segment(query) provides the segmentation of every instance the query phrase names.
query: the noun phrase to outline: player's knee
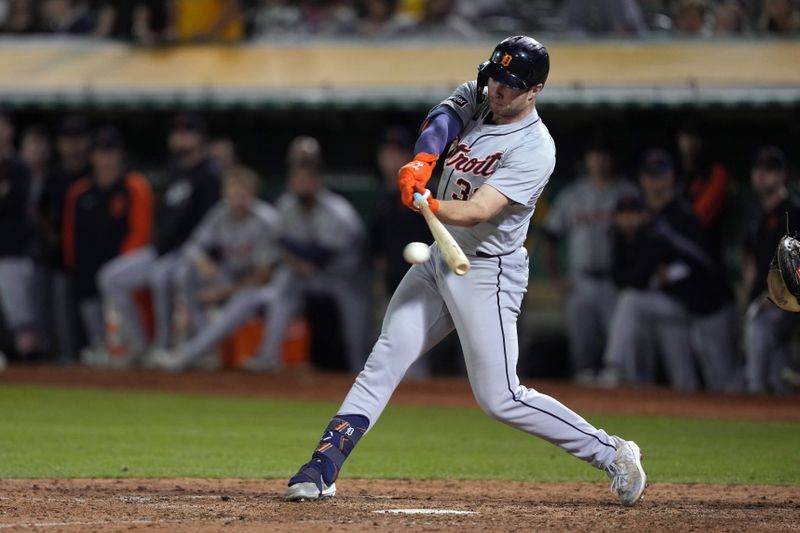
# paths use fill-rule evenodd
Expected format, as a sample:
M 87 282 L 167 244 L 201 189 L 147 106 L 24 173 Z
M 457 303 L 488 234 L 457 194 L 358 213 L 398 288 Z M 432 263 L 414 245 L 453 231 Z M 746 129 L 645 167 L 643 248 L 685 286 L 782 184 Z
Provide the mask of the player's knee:
M 157 290 L 166 288 L 169 284 L 169 280 L 168 271 L 165 269 L 154 268 L 151 271 L 148 278 L 149 283 L 152 288 Z
M 490 417 L 496 420 L 503 422 L 508 420 L 511 409 L 509 409 L 509 403 L 513 401 L 511 393 L 507 392 L 500 394 L 492 394 L 475 391 L 475 397 L 478 404 L 483 411 Z
M 96 281 L 98 286 L 103 293 L 107 293 L 113 289 L 114 285 L 114 273 L 112 269 L 108 268 L 108 264 L 107 264 L 99 270 L 96 276 Z
M 642 293 L 638 290 L 632 289 L 625 289 L 620 292 L 616 305 L 618 311 L 628 311 L 635 312 L 640 306 L 640 302 L 642 301 L 643 297 Z

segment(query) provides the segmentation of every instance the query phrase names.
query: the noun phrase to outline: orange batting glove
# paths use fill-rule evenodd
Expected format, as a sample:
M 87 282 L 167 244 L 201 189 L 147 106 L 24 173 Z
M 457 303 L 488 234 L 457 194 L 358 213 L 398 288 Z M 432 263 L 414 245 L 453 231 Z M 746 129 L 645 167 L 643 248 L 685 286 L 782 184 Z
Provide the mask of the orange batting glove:
M 439 208 L 439 201 L 433 197 L 430 190 L 417 187 L 413 195 L 413 205 L 418 210 L 421 203 L 426 203 L 432 213 L 436 213 Z
M 398 173 L 398 187 L 400 191 L 403 204 L 409 208 L 413 208 L 413 193 L 417 185 L 424 190 L 425 186 L 428 182 L 430 178 L 439 156 L 423 152 L 419 152 L 412 161 L 401 167 Z

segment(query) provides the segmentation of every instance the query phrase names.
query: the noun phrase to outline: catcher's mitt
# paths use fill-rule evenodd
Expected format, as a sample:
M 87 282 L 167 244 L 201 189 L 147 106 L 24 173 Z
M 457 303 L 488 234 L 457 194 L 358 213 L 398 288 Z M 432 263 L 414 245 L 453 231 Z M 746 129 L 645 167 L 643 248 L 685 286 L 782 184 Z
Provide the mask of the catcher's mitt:
M 800 241 L 786 234 L 780 241 L 773 258 L 767 278 L 768 290 L 772 301 L 783 310 L 800 313 Z

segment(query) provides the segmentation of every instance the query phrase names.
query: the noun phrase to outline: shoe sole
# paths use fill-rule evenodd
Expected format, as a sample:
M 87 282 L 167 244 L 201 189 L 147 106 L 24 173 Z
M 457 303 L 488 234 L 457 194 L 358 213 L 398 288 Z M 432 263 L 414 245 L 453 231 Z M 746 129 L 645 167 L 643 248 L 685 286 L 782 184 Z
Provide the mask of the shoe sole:
M 320 492 L 315 483 L 309 482 L 304 483 L 299 483 L 289 486 L 284 496 L 285 501 L 308 501 L 326 499 L 334 497 L 336 490 L 335 483 Z
M 636 466 L 641 478 L 641 485 L 633 500 L 629 503 L 622 503 L 626 506 L 633 506 L 644 498 L 644 493 L 647 486 L 647 479 L 646 474 L 642 466 L 642 460 L 643 456 L 639 447 L 634 441 L 627 441 L 627 443 L 633 451 L 635 460 Z

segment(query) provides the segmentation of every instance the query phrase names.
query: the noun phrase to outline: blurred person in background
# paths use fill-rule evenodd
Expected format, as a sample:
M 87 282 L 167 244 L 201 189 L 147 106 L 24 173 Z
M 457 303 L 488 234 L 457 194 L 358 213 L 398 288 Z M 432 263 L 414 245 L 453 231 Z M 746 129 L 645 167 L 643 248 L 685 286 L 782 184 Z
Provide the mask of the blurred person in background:
M 90 160 L 91 138 L 89 126 L 83 117 L 76 115 L 63 117 L 58 127 L 55 142 L 57 158 L 46 179 L 37 206 L 36 223 L 41 265 L 47 273 L 49 281 L 44 288 L 50 299 L 49 315 L 45 323 L 53 326 L 51 343 L 56 346 L 59 362 L 71 362 L 77 360 L 80 343 L 80 329 L 77 319 L 78 311 L 71 280 L 66 276 L 63 258 L 62 233 L 63 213 L 67 192 L 71 185 L 90 174 Z
M 17 155 L 14 148 L 15 124 L 10 114 L 0 110 L 0 309 L 4 323 L 12 335 L 14 355 L 24 360 L 31 360 L 39 347 L 38 326 L 33 296 L 34 266 L 30 254 L 33 237 L 28 207 L 28 200 L 30 192 L 30 178 L 27 166 Z M 0 366 L 4 366 L 6 358 L 4 353 L 0 358 Z
M 286 271 L 276 275 L 274 284 L 279 305 L 270 307 L 267 317 L 267 339 L 259 356 L 248 361 L 246 367 L 251 370 L 271 370 L 280 364 L 281 349 L 286 330 L 292 317 L 303 308 L 303 299 L 322 296 L 333 300 L 341 324 L 346 354 L 345 361 L 324 361 L 325 366 L 356 371 L 363 365 L 366 336 L 370 330 L 368 296 L 371 285 L 364 259 L 366 233 L 362 222 L 352 205 L 343 197 L 326 188 L 321 171 L 322 160 L 319 142 L 312 137 L 302 136 L 296 138 L 290 143 L 287 154 L 288 171 L 286 192 L 275 202 L 282 219 L 284 231 L 281 240 Z
M 239 163 L 234 144 L 230 138 L 214 138 L 209 143 L 209 157 L 212 162 L 219 170 L 223 176 L 233 170 Z
M 91 5 L 97 16 L 97 21 L 94 31 L 95 36 L 101 38 L 112 38 L 135 42 L 139 44 L 153 44 L 163 40 L 166 21 L 166 2 L 162 0 L 92 0 Z
M 46 178 L 38 202 L 40 232 L 47 242 L 51 251 L 51 263 L 56 266 L 60 265 L 61 249 L 60 243 L 63 206 L 67 189 L 76 181 L 87 176 L 90 171 L 90 158 L 91 138 L 89 126 L 83 117 L 77 115 L 65 116 L 60 122 L 56 134 L 55 145 L 57 158 Z
M 741 36 L 746 33 L 749 29 L 747 13 L 738 1 L 734 0 L 732 1 L 725 1 L 716 5 L 714 12 L 714 18 L 713 35 L 716 37 L 734 37 Z
M 642 156 L 639 169 L 639 182 L 647 208 L 654 213 L 662 217 L 670 227 L 682 235 L 702 245 L 704 241 L 704 236 L 701 224 L 694 213 L 690 204 L 678 190 L 676 186 L 676 172 L 673 158 L 664 150 L 656 148 L 645 150 Z
M 800 32 L 800 14 L 793 0 L 765 0 L 762 16 L 759 25 L 759 29 L 766 34 L 773 36 L 797 36 Z
M 152 245 L 142 247 L 135 252 L 118 258 L 104 266 L 98 278 L 103 297 L 104 307 L 110 315 L 119 318 L 123 343 L 134 360 L 145 354 L 149 347 L 169 349 L 173 341 L 172 321 L 176 276 L 181 263 L 181 248 L 200 221 L 220 197 L 220 173 L 208 156 L 206 123 L 201 116 L 183 112 L 174 118 L 168 140 L 169 149 L 173 160 L 166 174 L 166 180 L 156 208 L 156 230 Z M 136 293 L 143 289 L 149 289 L 151 294 L 155 327 L 154 338 L 150 343 L 139 313 L 135 298 Z
M 258 38 L 281 38 L 300 39 L 312 33 L 312 29 L 307 22 L 304 11 L 301 6 L 288 0 L 261 0 L 252 12 L 253 34 Z
M 364 37 L 379 37 L 391 33 L 400 20 L 404 20 L 396 15 L 397 4 L 397 0 L 360 0 L 357 5 L 357 12 L 359 16 L 358 30 L 357 31 L 358 35 Z
M 310 21 L 313 25 L 315 35 L 330 36 L 351 36 L 356 34 L 358 30 L 359 24 L 357 13 L 352 0 L 329 0 L 329 1 L 317 3 L 310 12 Z
M 179 281 L 179 300 L 188 307 L 193 335 L 172 352 L 160 350 L 154 354 L 154 363 L 174 371 L 186 369 L 214 350 L 216 345 L 232 335 L 244 323 L 264 308 L 268 314 L 273 307 L 283 303 L 270 298 L 276 293 L 269 283 L 281 255 L 279 241 L 281 230 L 280 216 L 275 208 L 257 198 L 260 185 L 258 175 L 250 169 L 236 166 L 224 174 L 223 199 L 203 219 L 186 244 L 184 251 L 185 265 Z M 263 346 L 270 331 L 266 331 L 261 341 Z
M 578 383 L 592 383 L 602 363 L 602 355 L 616 298 L 616 288 L 611 278 L 612 262 L 611 225 L 614 207 L 622 194 L 636 191 L 632 182 L 616 177 L 611 147 L 607 137 L 596 136 L 587 144 L 584 154 L 584 175 L 560 191 L 543 224 L 546 246 L 545 250 L 549 275 L 566 294 L 565 315 L 573 377 Z M 566 269 L 560 268 L 557 245 L 560 241 L 565 241 L 567 262 Z
M 45 184 L 51 171 L 52 149 L 49 134 L 43 125 L 35 124 L 25 128 L 22 133 L 20 141 L 20 156 L 27 166 L 30 174 L 30 189 L 28 199 L 28 207 L 32 217 L 34 216 L 42 196 Z
M 725 165 L 710 154 L 706 142 L 707 134 L 698 119 L 687 119 L 680 126 L 676 134 L 676 143 L 679 155 L 677 172 L 678 186 L 684 195 L 691 203 L 692 210 L 701 224 L 706 248 L 716 262 L 721 263 L 723 251 L 723 215 L 730 196 L 731 177 Z
M 392 29 L 391 36 L 401 38 L 448 39 L 470 39 L 479 38 L 485 34 L 481 29 L 473 25 L 466 19 L 460 16 L 455 10 L 454 0 L 428 0 L 424 5 L 424 9 L 421 18 L 415 21 L 411 19 L 398 19 L 399 23 Z
M 36 229 L 38 211 L 44 188 L 51 171 L 51 143 L 47 131 L 42 125 L 34 124 L 24 128 L 20 142 L 20 156 L 29 169 L 30 185 L 27 208 L 32 229 Z M 48 262 L 46 244 L 35 231 L 31 249 L 31 256 L 34 262 L 34 281 L 32 289 L 38 330 L 41 334 L 41 347 L 43 351 L 52 352 L 50 344 L 55 336 L 53 332 L 54 326 L 52 312 L 54 303 L 51 291 L 51 270 Z
M 563 5 L 562 16 L 566 32 L 576 36 L 616 36 L 641 35 L 646 33 L 647 29 L 643 14 L 639 6 L 635 0 L 566 0 Z
M 771 262 L 780 239 L 784 234 L 797 235 L 800 230 L 800 200 L 787 188 L 788 166 L 784 153 L 776 146 L 764 146 L 757 150 L 751 172 L 751 182 L 759 201 L 759 210 L 751 221 L 748 237 L 744 247 L 743 273 L 744 287 L 748 294 L 749 303 L 745 318 L 746 377 L 748 393 L 784 392 L 788 389 L 780 374 L 790 361 L 790 343 L 792 334 L 800 324 L 800 314 L 784 311 L 769 301 L 766 281 Z
M 0 32 L 4 33 L 21 34 L 27 34 L 36 33 L 39 29 L 39 23 L 37 7 L 35 0 L 10 0 L 7 4 L 5 18 L 0 26 Z
M 620 295 L 614 311 L 604 359 L 606 364 L 601 381 L 601 385 L 614 386 L 621 380 L 631 383 L 655 383 L 659 356 L 671 387 L 682 391 L 694 391 L 699 387 L 694 358 L 696 354 L 707 388 L 718 391 L 735 390 L 737 370 L 736 354 L 736 310 L 731 289 L 710 258 L 699 245 L 676 232 L 663 218 L 649 210 L 638 194 L 622 196 L 616 207 L 614 216 L 613 251 L 614 281 L 620 289 Z
M 678 6 L 676 16 L 676 29 L 679 34 L 684 37 L 707 37 L 711 35 L 711 31 L 709 17 L 710 6 L 707 0 L 681 0 Z
M 126 169 L 122 139 L 118 131 L 110 127 L 103 127 L 96 132 L 91 153 L 91 172 L 89 176 L 74 183 L 68 190 L 64 209 L 63 244 L 65 263 L 74 280 L 81 318 L 89 344 L 81 353 L 81 359 L 86 364 L 100 366 L 111 364 L 107 349 L 104 315 L 96 281 L 97 274 L 103 265 L 116 257 L 134 253 L 149 243 L 152 235 L 153 215 L 153 197 L 149 184 L 140 173 Z
M 244 37 L 245 26 L 243 4 L 241 0 L 171 0 L 169 4 L 167 34 L 179 42 L 234 42 L 241 41 Z
M 403 259 L 403 249 L 410 242 L 420 242 L 431 243 L 432 237 L 424 219 L 404 206 L 401 201 L 397 185 L 397 173 L 403 165 L 413 158 L 414 137 L 406 129 L 399 127 L 391 127 L 384 132 L 377 153 L 377 159 L 381 180 L 381 190 L 375 203 L 370 230 L 370 251 L 377 270 L 381 273 L 386 293 L 391 295 L 397 287 L 411 265 Z
M 356 35 L 360 32 L 359 7 L 351 0 L 341 0 L 322 2 L 293 2 L 285 0 L 263 0 L 252 10 L 253 32 L 257 37 L 275 40 L 301 40 L 309 36 L 339 36 Z
M 77 0 L 43 0 L 40 5 L 43 29 L 47 32 L 56 34 L 89 35 L 94 31 L 96 22 L 94 14 L 84 3 Z

